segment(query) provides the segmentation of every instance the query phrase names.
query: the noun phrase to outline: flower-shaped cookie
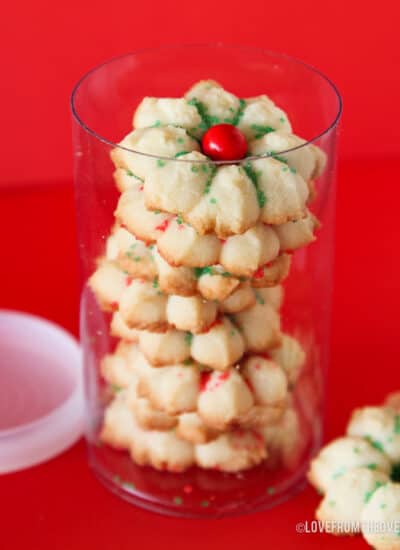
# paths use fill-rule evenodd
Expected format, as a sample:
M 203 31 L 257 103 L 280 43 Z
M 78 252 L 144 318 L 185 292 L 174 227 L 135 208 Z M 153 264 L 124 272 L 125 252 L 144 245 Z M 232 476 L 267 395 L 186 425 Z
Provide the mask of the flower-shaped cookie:
M 308 479 L 325 495 L 316 513 L 317 518 L 325 523 L 327 531 L 344 535 L 343 522 L 347 522 L 349 532 L 362 532 L 366 541 L 379 550 L 400 548 L 398 529 L 393 530 L 390 522 L 400 522 L 400 485 L 398 481 L 398 471 L 400 444 L 400 418 L 397 395 L 390 396 L 382 407 L 365 407 L 354 412 L 347 427 L 347 436 L 337 439 L 326 446 L 312 462 Z
M 266 96 L 240 100 L 213 81 L 203 81 L 194 86 L 183 99 L 167 99 L 145 98 L 139 106 L 134 117 L 135 130 L 126 136 L 111 155 L 117 169 L 116 178 L 118 188 L 125 191 L 136 178 L 143 182 L 146 208 L 179 215 L 200 234 L 212 232 L 223 238 L 244 232 L 258 223 L 279 224 L 305 217 L 310 182 L 319 176 L 324 166 L 324 153 L 314 146 L 299 147 L 291 165 L 289 159 L 276 153 L 305 144 L 300 138 L 291 134 L 291 126 L 285 114 Z M 198 140 L 209 127 L 222 123 L 238 126 L 248 140 L 249 155 L 264 156 L 255 160 L 250 157 L 236 164 L 217 165 L 203 154 Z M 265 142 L 264 137 L 280 132 L 275 139 Z
M 222 373 L 215 371 L 206 371 L 196 363 L 178 364 L 155 368 L 148 363 L 137 347 L 129 349 L 117 349 L 116 353 L 105 357 L 102 363 L 102 373 L 106 380 L 116 389 L 128 388 L 131 403 L 138 422 L 145 428 L 158 429 L 169 429 L 179 423 L 177 415 L 196 412 L 206 428 L 215 431 L 222 431 L 233 425 L 240 425 L 246 427 L 263 427 L 279 418 L 285 406 L 288 395 L 287 388 L 287 379 L 283 369 L 273 362 L 258 356 L 248 358 L 240 364 L 240 369 L 231 368 Z M 125 374 L 122 366 L 125 361 Z
M 287 251 L 291 252 L 310 243 L 315 239 L 314 231 L 318 225 L 316 218 L 308 211 L 305 212 L 305 217 L 295 223 L 289 222 L 274 227 L 259 223 L 241 234 L 232 236 L 222 240 L 212 234 L 200 235 L 191 225 L 187 224 L 179 217 L 163 214 L 158 211 L 151 212 L 145 208 L 141 186 L 137 184 L 121 195 L 115 214 L 119 223 L 138 239 L 148 243 L 157 243 L 157 251 L 171 267 L 183 266 L 195 268 L 202 268 L 220 265 L 228 275 L 253 278 L 258 269 L 278 263 L 280 255 Z
M 103 428 L 100 436 L 102 441 L 116 448 L 130 450 L 132 458 L 138 465 L 150 465 L 157 469 L 175 472 L 181 472 L 196 464 L 204 468 L 217 469 L 221 471 L 232 472 L 244 470 L 256 465 L 266 458 L 267 454 L 264 441 L 261 435 L 253 430 L 236 429 L 217 436 L 211 441 L 199 441 L 196 445 L 179 437 L 180 428 L 159 431 L 155 429 L 151 430 L 143 429 L 138 423 L 129 405 L 129 397 L 126 390 L 119 392 L 107 408 L 105 412 Z M 192 420 L 186 420 L 184 430 L 189 433 L 190 426 L 194 428 L 195 424 L 192 416 Z

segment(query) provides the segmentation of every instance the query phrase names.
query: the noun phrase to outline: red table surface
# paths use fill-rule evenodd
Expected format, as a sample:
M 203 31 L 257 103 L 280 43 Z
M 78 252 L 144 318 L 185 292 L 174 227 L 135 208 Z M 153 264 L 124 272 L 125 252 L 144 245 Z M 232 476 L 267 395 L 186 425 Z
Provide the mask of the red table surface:
M 214 521 L 172 519 L 140 510 L 116 498 L 97 482 L 86 464 L 85 446 L 82 440 L 70 450 L 54 460 L 28 470 L 0 477 L 1 513 L 0 549 L 128 549 L 144 544 L 148 547 L 160 547 L 164 544 L 175 549 L 236 548 L 263 546 L 270 548 L 333 548 L 339 544 L 351 548 L 367 548 L 361 537 L 340 539 L 328 535 L 296 534 L 296 522 L 311 520 L 319 498 L 311 487 L 289 501 L 269 511 L 239 518 Z M 336 278 L 332 357 L 330 373 L 326 439 L 342 433 L 351 410 L 356 406 L 380 402 L 387 392 L 398 388 L 398 378 L 393 376 L 400 357 L 398 342 L 400 296 L 397 291 L 400 272 L 399 247 L 400 226 L 398 220 L 400 193 L 397 180 L 399 163 L 394 160 L 377 162 L 372 160 L 366 162 L 346 161 L 339 166 Z M 78 288 L 75 246 L 75 224 L 72 185 L 8 187 L 1 190 L 0 221 L 3 236 L 2 243 L 1 295 L 3 307 L 29 311 L 50 318 L 76 333 Z

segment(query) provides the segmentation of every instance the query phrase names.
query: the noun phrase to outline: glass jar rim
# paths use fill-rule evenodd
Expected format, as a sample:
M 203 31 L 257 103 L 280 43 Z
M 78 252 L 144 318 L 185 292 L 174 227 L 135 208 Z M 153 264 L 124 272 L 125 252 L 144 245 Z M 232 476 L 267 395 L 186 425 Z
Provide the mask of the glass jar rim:
M 70 98 L 70 106 L 73 117 L 83 130 L 99 141 L 111 147 L 123 150 L 141 156 L 158 160 L 172 161 L 195 164 L 208 164 L 211 162 L 216 165 L 236 164 L 284 154 L 288 154 L 306 147 L 317 141 L 327 134 L 337 126 L 341 118 L 343 106 L 342 99 L 338 89 L 331 79 L 315 67 L 296 58 L 287 54 L 275 52 L 271 50 L 256 47 L 225 44 L 221 43 L 200 43 L 198 44 L 185 44 L 165 45 L 161 47 L 145 48 L 120 55 L 109 59 L 97 65 L 85 73 L 78 81 L 73 88 Z M 94 73 L 104 67 L 124 58 L 137 55 L 156 53 L 167 49 L 194 48 L 201 48 L 199 47 L 246 50 L 277 57 L 301 66 L 320 77 L 329 85 L 337 99 L 337 111 L 331 123 L 323 130 L 316 135 L 299 145 L 283 150 L 265 153 L 258 155 L 247 156 L 243 159 L 223 161 L 216 161 L 208 158 L 204 160 L 192 160 L 181 158 L 160 156 L 131 149 L 113 141 L 101 135 L 87 125 L 77 112 L 76 103 L 76 96 L 82 84 Z

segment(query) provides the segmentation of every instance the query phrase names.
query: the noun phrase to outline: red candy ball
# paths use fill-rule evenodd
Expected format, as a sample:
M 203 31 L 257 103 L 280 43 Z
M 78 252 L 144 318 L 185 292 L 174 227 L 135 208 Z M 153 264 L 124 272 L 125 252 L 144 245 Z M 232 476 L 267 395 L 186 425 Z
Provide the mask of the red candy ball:
M 245 157 L 247 150 L 247 145 L 246 138 L 240 130 L 231 124 L 218 124 L 208 129 L 202 139 L 202 147 L 204 154 L 214 160 L 221 161 L 228 161 L 239 160 Z

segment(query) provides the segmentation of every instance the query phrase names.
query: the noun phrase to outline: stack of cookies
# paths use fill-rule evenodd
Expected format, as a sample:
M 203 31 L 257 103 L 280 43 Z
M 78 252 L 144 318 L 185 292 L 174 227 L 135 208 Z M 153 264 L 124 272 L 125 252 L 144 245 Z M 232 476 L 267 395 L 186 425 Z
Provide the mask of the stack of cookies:
M 116 185 L 121 194 L 115 212 L 116 221 L 89 284 L 103 310 L 112 312 L 110 331 L 119 341 L 114 352 L 103 358 L 100 371 L 115 394 L 105 412 L 101 439 L 115 448 L 128 449 L 135 463 L 176 472 L 195 466 L 235 472 L 253 467 L 272 455 L 290 465 L 302 443 L 298 419 L 291 395 L 306 357 L 299 341 L 282 331 L 280 313 L 284 293 L 281 283 L 289 273 L 292 252 L 313 242 L 319 223 L 307 207 L 315 193 L 314 184 L 325 166 L 325 154 L 312 144 L 281 155 L 274 153 L 301 146 L 305 141 L 293 134 L 287 115 L 266 96 L 240 100 L 213 81 L 200 81 L 181 99 L 144 98 L 134 115 L 134 129 L 111 154 Z M 247 157 L 235 162 L 218 162 L 203 153 L 202 140 L 211 127 L 218 125 L 236 127 L 247 140 Z

